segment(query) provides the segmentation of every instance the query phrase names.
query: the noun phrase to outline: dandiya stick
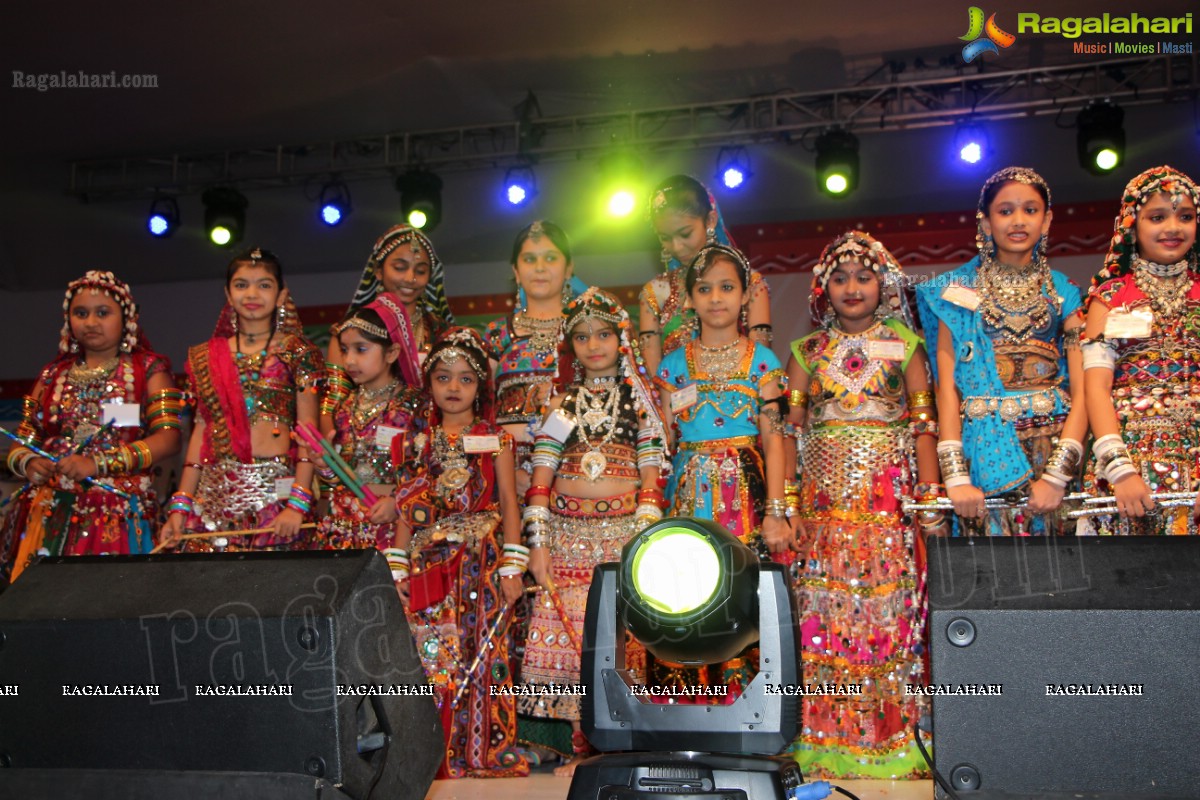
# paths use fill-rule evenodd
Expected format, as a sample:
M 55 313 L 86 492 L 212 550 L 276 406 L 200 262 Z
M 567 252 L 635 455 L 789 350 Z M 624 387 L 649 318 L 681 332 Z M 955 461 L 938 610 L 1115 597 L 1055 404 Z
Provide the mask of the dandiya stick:
M 47 459 L 56 464 L 60 462 L 58 458 L 27 441 L 23 438 L 0 426 L 0 434 L 5 436 L 39 456 Z M 112 493 L 127 500 L 130 499 L 130 495 L 114 487 L 93 478 L 84 478 L 83 483 Z
M 550 598 L 551 602 L 559 616 L 565 631 L 573 647 L 581 656 L 583 650 L 582 643 L 571 622 L 561 598 L 553 582 L 550 582 L 545 589 Z
M 354 493 L 356 497 L 368 507 L 374 506 L 378 499 L 370 489 L 360 484 L 352 469 L 326 439 L 320 435 L 318 431 L 305 423 L 300 423 L 297 427 L 298 433 L 310 449 L 322 451 L 326 463 L 334 472 L 342 483 Z
M 203 539 L 211 539 L 234 536 L 252 536 L 275 531 L 274 527 L 269 526 L 255 529 L 244 529 L 228 531 L 197 532 L 185 533 L 180 536 L 180 540 Z M 161 542 L 151 551 L 151 555 L 157 553 L 167 547 L 166 542 Z M 309 529 L 317 527 L 317 523 L 304 523 L 299 526 L 300 529 Z

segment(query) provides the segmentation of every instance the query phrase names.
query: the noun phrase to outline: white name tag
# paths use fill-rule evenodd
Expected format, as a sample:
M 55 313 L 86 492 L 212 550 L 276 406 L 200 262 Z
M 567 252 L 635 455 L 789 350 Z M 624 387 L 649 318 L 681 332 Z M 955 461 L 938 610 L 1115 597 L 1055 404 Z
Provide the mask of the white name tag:
M 1104 333 L 1105 338 L 1146 338 L 1151 335 L 1154 318 L 1152 310 L 1148 308 L 1143 308 L 1124 311 L 1111 311 L 1106 318 Z
M 903 361 L 905 356 L 905 342 L 897 340 L 884 340 L 870 339 L 867 344 L 867 358 L 874 359 L 896 361 Z
M 376 430 L 375 439 L 375 445 L 381 448 L 390 449 L 392 442 L 397 435 L 401 434 L 404 430 L 391 426 L 383 425 L 379 425 Z
M 286 500 L 290 497 L 291 489 L 295 481 L 295 477 L 292 476 L 275 479 L 275 493 L 278 500 Z
M 548 415 L 541 428 L 540 432 L 560 443 L 565 443 L 577 425 L 577 421 L 572 414 L 560 408 L 554 410 Z
M 670 399 L 671 409 L 673 413 L 678 413 L 687 409 L 695 405 L 698 401 L 698 386 L 694 383 L 673 392 Z
M 108 402 L 101 405 L 102 416 L 101 421 L 105 426 L 111 422 L 115 427 L 136 427 L 140 425 L 140 405 L 122 402 Z
M 498 435 L 468 435 L 463 437 L 463 448 L 465 453 L 492 453 L 500 451 L 500 440 Z
M 980 303 L 976 290 L 957 284 L 950 284 L 942 292 L 942 298 L 948 302 L 960 307 L 973 311 L 977 309 Z

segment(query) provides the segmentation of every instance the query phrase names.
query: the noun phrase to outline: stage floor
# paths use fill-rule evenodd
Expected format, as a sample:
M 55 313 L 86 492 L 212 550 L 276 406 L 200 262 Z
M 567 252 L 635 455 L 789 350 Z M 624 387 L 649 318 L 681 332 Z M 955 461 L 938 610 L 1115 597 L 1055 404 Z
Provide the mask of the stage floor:
M 571 780 L 542 773 L 536 773 L 527 778 L 435 780 L 425 800 L 478 800 L 483 797 L 489 800 L 565 800 Z M 863 800 L 928 800 L 933 797 L 933 784 L 932 780 L 912 781 L 864 781 L 849 780 L 835 782 Z M 845 796 L 835 792 L 830 796 L 831 800 L 845 800 Z

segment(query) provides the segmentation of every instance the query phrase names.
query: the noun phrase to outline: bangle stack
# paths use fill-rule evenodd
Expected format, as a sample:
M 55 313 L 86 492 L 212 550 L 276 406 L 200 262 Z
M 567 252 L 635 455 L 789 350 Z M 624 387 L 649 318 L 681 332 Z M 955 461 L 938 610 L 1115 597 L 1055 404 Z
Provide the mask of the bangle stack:
M 1064 438 L 1059 441 L 1050 454 L 1042 474 L 1042 478 L 1061 489 L 1065 488 L 1075 477 L 1083 456 L 1083 445 L 1078 440 Z
M 526 532 L 526 545 L 531 549 L 544 547 L 549 544 L 549 528 L 548 524 L 551 517 L 550 509 L 545 506 L 527 505 L 522 514 L 522 519 Z
M 305 516 L 311 511 L 314 500 L 314 495 L 302 486 L 293 482 L 289 497 L 285 505 L 289 508 L 295 510 Z
M 764 511 L 766 516 L 785 518 L 787 515 L 787 509 L 786 500 L 779 498 L 770 498 L 765 501 Z
M 22 478 L 26 478 L 26 470 L 30 461 L 38 456 L 35 452 L 19 445 L 12 447 L 8 455 L 7 464 L 10 471 Z
M 148 431 L 152 433 L 165 429 L 182 430 L 182 423 L 181 419 L 184 402 L 183 394 L 180 390 L 171 388 L 152 393 L 147 400 L 146 418 Z
M 909 424 L 910 430 L 914 438 L 924 435 L 928 435 L 937 438 L 939 434 L 939 426 L 935 414 L 931 411 L 924 411 L 915 411 L 910 414 L 910 420 Z
M 788 395 L 788 403 L 790 408 L 797 409 L 802 409 L 807 407 L 809 403 L 809 397 L 807 393 L 797 389 L 792 389 Z
M 939 465 L 944 486 L 950 488 L 972 484 L 965 456 L 962 440 L 947 440 L 939 443 L 937 449 Z
M 194 512 L 194 496 L 186 492 L 180 491 L 176 491 L 171 497 L 167 507 L 167 511 L 168 515 L 179 513 L 185 516 L 191 516 Z
M 520 544 L 510 543 L 504 543 L 498 569 L 498 573 L 501 578 L 518 578 L 526 572 L 530 558 L 530 549 Z
M 1110 484 L 1137 472 L 1130 455 L 1127 447 L 1119 434 L 1109 434 L 1096 439 L 1093 445 L 1093 452 L 1096 458 L 1098 474 L 1102 474 Z
M 926 407 L 934 407 L 934 394 L 930 391 L 918 391 L 908 394 L 907 401 L 909 408 Z
M 393 578 L 393 582 L 400 582 L 408 579 L 411 572 L 411 562 L 408 551 L 404 549 L 392 547 L 384 549 L 384 554 Z

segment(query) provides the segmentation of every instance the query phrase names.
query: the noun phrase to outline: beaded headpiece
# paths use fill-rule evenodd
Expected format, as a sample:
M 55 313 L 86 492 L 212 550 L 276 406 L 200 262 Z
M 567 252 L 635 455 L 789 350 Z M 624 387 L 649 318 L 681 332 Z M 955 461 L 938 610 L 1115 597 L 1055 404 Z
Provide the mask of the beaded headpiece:
M 378 273 L 387 257 L 398 248 L 407 245 L 415 254 L 423 249 L 429 258 L 430 268 L 430 278 L 422 300 L 426 308 L 449 324 L 453 324 L 453 317 L 446 297 L 444 283 L 444 268 L 428 236 L 412 226 L 401 224 L 392 227 L 376 241 L 365 265 L 360 281 L 350 305 L 348 313 L 371 302 L 382 289 L 382 283 Z
M 573 299 L 564 308 L 564 321 L 560 331 L 559 389 L 584 378 L 581 368 L 575 366 L 573 379 L 566 375 L 566 364 L 574 360 L 563 356 L 572 354 L 568 338 L 576 326 L 590 319 L 596 319 L 611 325 L 619 334 L 619 370 L 624 382 L 630 385 L 640 414 L 644 413 L 655 436 L 666 445 L 665 424 L 662 419 L 657 393 L 650 382 L 645 364 L 635 337 L 631 337 L 632 321 L 627 311 L 614 296 L 596 287 L 589 287 L 584 293 Z M 543 408 L 541 413 L 544 418 L 547 409 Z
M 1010 182 L 1019 183 L 1041 189 L 1045 196 L 1047 211 L 1051 204 L 1051 196 L 1049 186 L 1043 177 L 1030 167 L 1010 166 L 997 171 L 986 180 L 981 189 L 976 214 L 976 246 L 982 256 L 991 239 L 983 230 L 983 222 L 986 216 L 985 199 L 991 187 Z M 1038 250 L 1043 247 L 1039 239 Z M 1040 255 L 1035 253 L 1035 259 Z
M 1130 272 L 1132 260 L 1137 254 L 1135 230 L 1138 211 L 1154 194 L 1165 193 L 1171 198 L 1172 207 L 1176 209 L 1183 198 L 1189 198 L 1195 206 L 1200 207 L 1200 189 L 1189 176 L 1170 166 L 1163 165 L 1149 169 L 1132 179 L 1126 186 L 1122 195 L 1121 208 L 1114 221 L 1114 231 L 1103 267 L 1093 279 L 1092 286 L 1096 287 L 1113 278 L 1122 276 Z M 1194 242 L 1190 256 L 1194 268 L 1200 256 L 1200 242 Z
M 59 353 L 78 352 L 79 346 L 71 331 L 69 312 L 70 305 L 75 296 L 85 289 L 104 295 L 116 302 L 122 314 L 123 326 L 123 334 L 119 348 L 121 352 L 130 353 L 141 344 L 137 305 L 134 301 L 128 284 L 121 281 L 110 271 L 90 270 L 83 277 L 69 283 L 63 302 L 64 322 L 60 334 Z
M 832 274 L 839 264 L 855 261 L 870 269 L 878 278 L 880 286 L 880 299 L 877 316 L 896 318 L 913 328 L 912 297 L 909 282 L 897 260 L 883 244 L 866 232 L 856 230 L 846 232 L 834 240 L 826 247 L 814 268 L 810 301 L 810 314 L 815 325 L 827 325 L 831 312 L 827 288 Z

